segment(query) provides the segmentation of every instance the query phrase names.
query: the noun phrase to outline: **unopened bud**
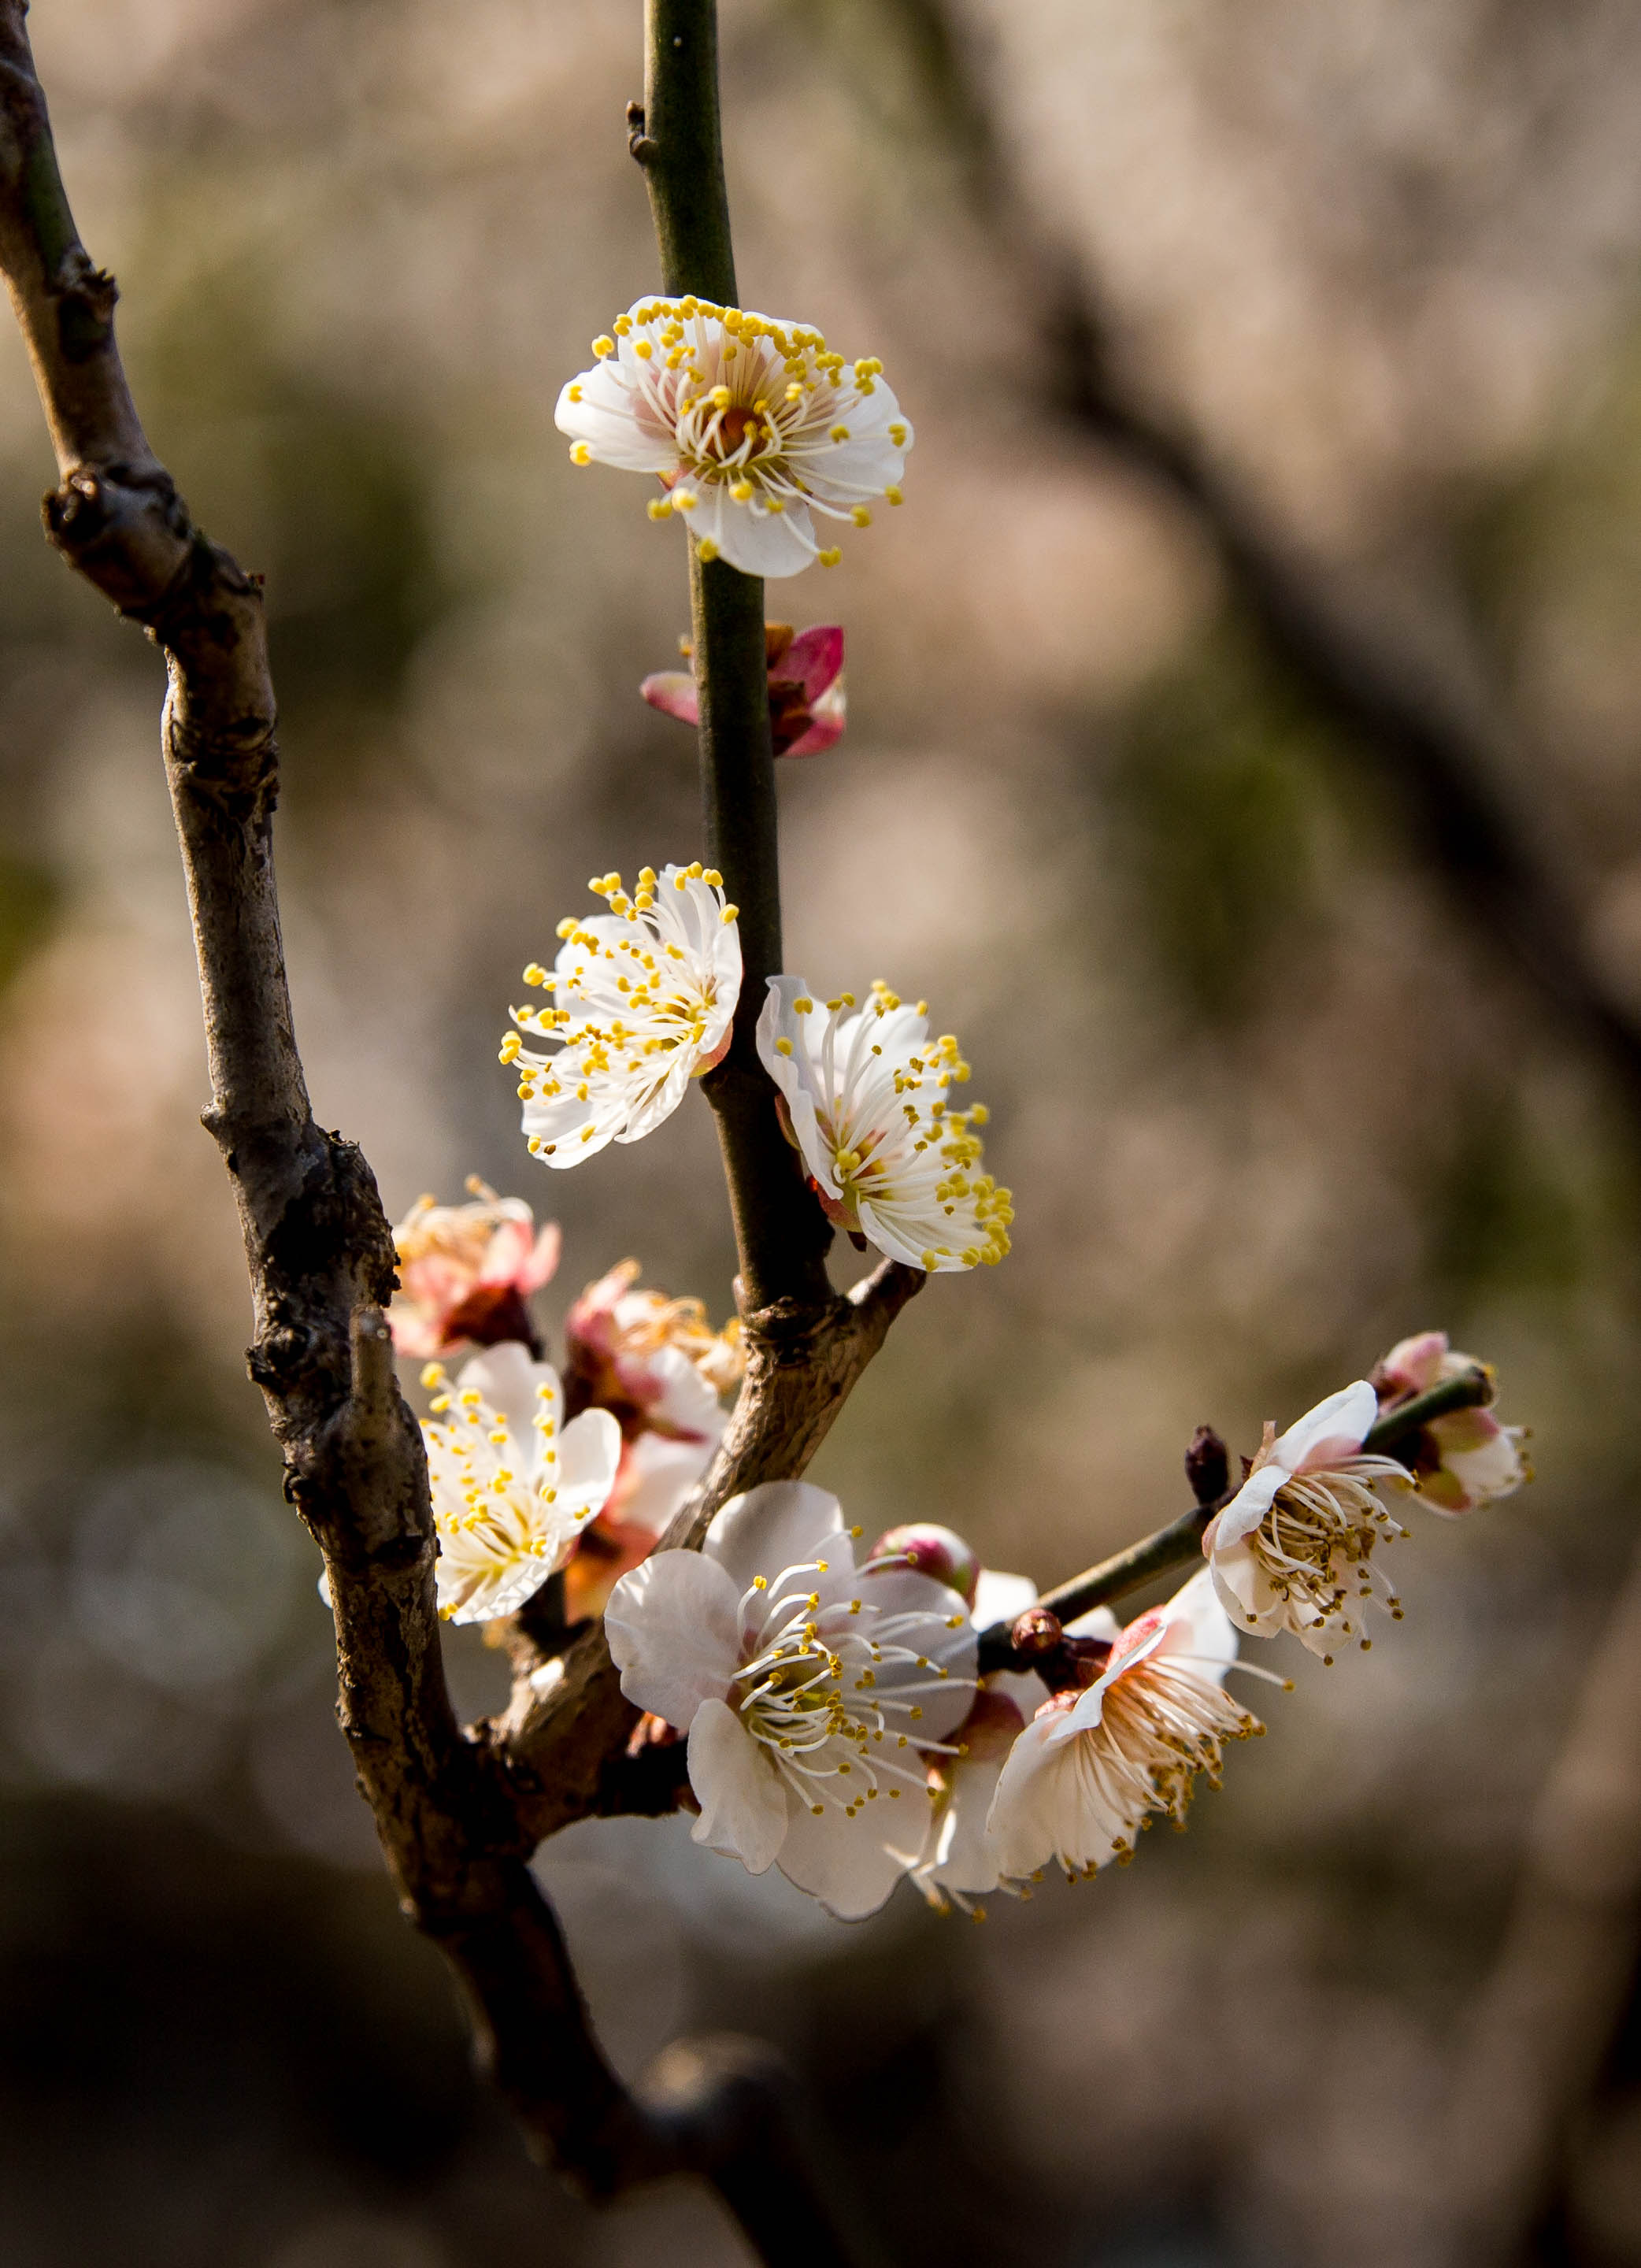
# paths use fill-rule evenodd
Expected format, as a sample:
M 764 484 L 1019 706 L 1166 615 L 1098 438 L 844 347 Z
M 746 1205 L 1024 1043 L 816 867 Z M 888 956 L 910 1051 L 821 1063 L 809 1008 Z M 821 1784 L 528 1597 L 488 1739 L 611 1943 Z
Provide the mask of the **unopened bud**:
M 1229 1457 L 1225 1442 L 1211 1426 L 1198 1426 L 1184 1459 L 1186 1476 L 1199 1505 L 1213 1505 L 1225 1494 L 1229 1485 Z
M 1058 1618 L 1050 1610 L 1040 1606 L 1034 1606 L 1024 1612 L 1013 1624 L 1011 1636 L 1016 1653 L 1024 1657 L 1045 1655 L 1059 1648 L 1063 1638 L 1063 1627 Z
M 873 1560 L 897 1559 L 916 1572 L 948 1586 L 973 1607 L 981 1568 L 978 1557 L 968 1544 L 952 1529 L 932 1522 L 916 1522 L 894 1528 L 879 1536 L 868 1556 Z

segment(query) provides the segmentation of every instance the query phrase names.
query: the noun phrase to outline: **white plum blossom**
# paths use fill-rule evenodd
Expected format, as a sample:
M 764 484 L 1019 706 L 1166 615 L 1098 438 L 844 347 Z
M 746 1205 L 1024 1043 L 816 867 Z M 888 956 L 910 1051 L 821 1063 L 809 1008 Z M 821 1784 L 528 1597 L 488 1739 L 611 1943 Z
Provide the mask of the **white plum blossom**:
M 1023 1881 L 1054 1862 L 1073 1877 L 1132 1857 L 1137 1834 L 1155 1813 L 1166 1813 L 1182 1826 L 1196 1777 L 1203 1772 L 1218 1786 L 1225 1742 L 1262 1731 L 1260 1722 L 1224 1692 L 1223 1678 L 1235 1659 L 1237 1638 L 1204 1568 L 1166 1605 L 1144 1615 L 1120 1633 L 1099 1679 L 1085 1690 L 1056 1692 L 1039 1711 L 1011 1749 L 997 1780 L 988 1823 L 991 1855 L 1001 1876 Z M 1090 1615 L 1069 1626 L 1075 1635 L 1105 1636 L 1114 1625 Z
M 1531 1475 L 1519 1447 L 1526 1429 L 1502 1425 L 1484 1405 L 1450 1411 L 1426 1423 L 1411 1440 L 1397 1444 L 1410 1466 L 1415 1491 L 1420 1499 L 1439 1513 L 1453 1518 L 1514 1492 Z M 1400 1341 L 1375 1370 L 1373 1382 L 1387 1412 L 1450 1378 L 1485 1366 L 1471 1357 L 1451 1349 L 1446 1333 L 1431 1330 Z
M 713 1519 L 702 1551 L 660 1551 L 620 1580 L 606 1612 L 606 1633 L 628 1699 L 688 1734 L 688 1779 L 701 1811 L 693 1837 L 762 1874 L 772 1864 L 843 1919 L 872 1912 L 919 1858 L 928 1832 L 924 1751 L 946 1741 L 970 1710 L 976 1638 L 962 1599 L 945 1585 L 899 1565 L 854 1565 L 855 1530 L 845 1532 L 836 1498 L 805 1482 L 767 1483 L 728 1502 Z
M 1369 1381 L 1358 1381 L 1328 1397 L 1277 1439 L 1270 1424 L 1242 1486 L 1207 1527 L 1203 1545 L 1219 1595 L 1239 1629 L 1266 1638 L 1287 1630 L 1328 1663 L 1337 1639 L 1355 1638 L 1365 1650 L 1365 1609 L 1378 1601 L 1377 1584 L 1393 1619 L 1402 1611 L 1392 1587 L 1371 1557 L 1376 1544 L 1406 1533 L 1372 1491 L 1377 1485 L 1411 1486 L 1407 1469 L 1391 1458 L 1362 1453 L 1362 1443 L 1378 1415 L 1378 1397 Z
M 691 1081 L 714 1066 L 726 1051 L 743 971 L 735 906 L 725 903 L 720 874 L 695 864 L 643 870 L 629 898 L 617 873 L 593 879 L 589 887 L 609 903 L 609 913 L 559 924 L 560 949 L 551 971 L 534 962 L 523 972 L 526 983 L 548 990 L 552 1005 L 515 1007 L 500 1059 L 518 1068 L 523 1125 L 531 1152 L 556 1169 L 570 1167 L 614 1142 L 636 1142 L 674 1111 Z M 521 1032 L 540 1032 L 555 1043 L 552 1055 L 528 1050 Z
M 829 1218 L 892 1258 L 932 1273 L 998 1263 L 1008 1252 L 1012 1193 L 980 1171 L 984 1107 L 949 1108 L 948 1090 L 968 1080 L 969 1070 L 952 1034 L 930 1040 L 925 1002 L 909 1007 L 879 979 L 863 1009 L 850 993 L 818 1003 L 799 976 L 772 976 L 757 1029 L 758 1054 L 781 1092 L 784 1123 Z
M 441 1616 L 462 1623 L 492 1619 L 518 1611 L 545 1580 L 568 1560 L 585 1526 L 602 1509 L 614 1484 L 622 1447 L 621 1427 L 608 1410 L 589 1410 L 563 1424 L 561 1382 L 549 1365 L 533 1361 L 524 1345 L 507 1341 L 467 1364 L 453 1388 L 440 1366 L 430 1364 L 421 1375 L 433 1393 L 432 1418 L 423 1425 L 438 1545 L 438 1594 Z
M 595 364 L 563 387 L 555 411 L 557 427 L 572 438 L 572 460 L 658 475 L 668 492 L 649 504 L 651 519 L 685 518 L 705 560 L 718 556 L 747 574 L 773 578 L 793 575 L 817 559 L 830 566 L 841 555 L 820 541 L 813 516 L 866 527 L 875 502 L 896 504 L 912 430 L 873 357 L 848 363 L 813 328 L 685 297 L 640 300 L 593 344 Z

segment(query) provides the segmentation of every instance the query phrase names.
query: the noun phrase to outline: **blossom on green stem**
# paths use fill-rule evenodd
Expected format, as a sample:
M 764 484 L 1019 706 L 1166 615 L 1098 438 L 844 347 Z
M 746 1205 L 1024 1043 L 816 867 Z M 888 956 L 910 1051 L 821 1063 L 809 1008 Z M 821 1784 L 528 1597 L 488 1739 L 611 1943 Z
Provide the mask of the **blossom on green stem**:
M 523 981 L 550 994 L 551 1005 L 515 1007 L 500 1059 L 518 1069 L 523 1128 L 531 1152 L 553 1168 L 569 1168 L 614 1142 L 636 1142 L 675 1110 L 692 1080 L 712 1068 L 726 1051 L 743 971 L 736 908 L 725 902 L 720 874 L 695 864 L 643 870 L 630 897 L 614 872 L 588 886 L 610 906 L 608 914 L 560 923 L 561 948 L 551 970 L 532 962 Z M 551 1055 L 526 1049 L 521 1033 L 541 1033 L 556 1049 Z
M 953 1035 L 930 1039 L 925 1003 L 909 1007 L 879 979 L 862 1009 L 851 993 L 819 1003 L 798 976 L 773 976 L 755 1035 L 759 1055 L 780 1092 L 784 1123 L 828 1218 L 894 1259 L 930 1272 L 956 1271 L 1000 1261 L 1008 1252 L 1012 1193 L 980 1171 L 984 1108 L 953 1108 L 949 1090 L 968 1081 L 970 1072 Z
M 556 423 L 571 439 L 571 460 L 658 475 L 667 492 L 649 504 L 652 519 L 684 519 L 706 559 L 719 557 L 747 575 L 778 578 L 840 557 L 817 534 L 815 517 L 867 526 L 876 503 L 897 504 L 911 429 L 875 357 L 847 362 L 811 327 L 686 297 L 640 300 L 593 344 L 595 364 L 563 387 L 556 409 Z

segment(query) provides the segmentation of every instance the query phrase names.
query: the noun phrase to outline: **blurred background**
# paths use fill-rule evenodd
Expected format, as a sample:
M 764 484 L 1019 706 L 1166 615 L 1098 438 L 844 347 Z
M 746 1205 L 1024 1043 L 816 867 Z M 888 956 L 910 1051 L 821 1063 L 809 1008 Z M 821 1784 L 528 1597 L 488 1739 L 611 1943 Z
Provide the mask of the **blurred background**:
M 1416 1517 L 1392 1641 L 1327 1672 L 1281 1641 L 1297 1683 L 1191 1823 L 1096 1886 L 942 1920 L 909 1889 L 856 1928 L 690 1845 L 686 1822 L 588 1824 L 541 1856 L 614 2058 L 633 2073 L 681 2028 L 757 2029 L 800 2062 L 896 2259 L 1092 2268 L 1446 2261 L 1457 2198 L 1487 2260 L 1641 2261 L 1641 1609 L 1622 1604 L 1637 1524 L 1641 1123 L 1641 16 L 1623 1 L 724 0 L 728 151 L 742 298 L 880 358 L 918 428 L 906 504 L 769 606 L 848 630 L 850 725 L 837 751 L 783 774 L 788 963 L 825 991 L 884 976 L 961 1035 L 1019 1217 L 1005 1266 L 937 1283 L 909 1310 L 813 1469 L 869 1529 L 926 1514 L 1047 1585 L 1174 1513 L 1191 1429 L 1211 1420 L 1240 1451 L 1429 1324 L 1501 1366 L 1504 1417 L 1534 1426 L 1536 1484 L 1467 1525 Z M 8 2268 L 416 2268 L 744 2260 L 705 2195 L 662 2189 L 596 2217 L 540 2175 L 477 2082 L 442 1968 L 398 1919 L 332 1719 L 331 1635 L 243 1360 L 249 1311 L 230 1194 L 210 1139 L 195 974 L 156 744 L 159 661 L 45 549 L 36 505 L 55 476 L 20 345 L 0 332 L 0 2242 Z M 122 338 L 151 436 L 206 527 L 268 578 L 285 749 L 279 858 L 298 1028 L 319 1116 L 362 1142 L 393 1214 L 475 1172 L 563 1222 L 566 1254 L 541 1322 L 623 1254 L 723 1318 L 732 1265 L 708 1111 L 696 1097 L 653 1139 L 555 1177 L 526 1158 L 496 1046 L 509 999 L 592 873 L 698 853 L 692 741 L 637 696 L 687 622 L 682 538 L 645 520 L 642 482 L 570 467 L 551 407 L 613 315 L 656 281 L 647 208 L 622 119 L 642 79 L 636 0 L 36 0 L 32 30 L 83 235 L 123 284 Z M 500 1656 L 464 1634 L 452 1672 L 469 1711 L 500 1701 Z

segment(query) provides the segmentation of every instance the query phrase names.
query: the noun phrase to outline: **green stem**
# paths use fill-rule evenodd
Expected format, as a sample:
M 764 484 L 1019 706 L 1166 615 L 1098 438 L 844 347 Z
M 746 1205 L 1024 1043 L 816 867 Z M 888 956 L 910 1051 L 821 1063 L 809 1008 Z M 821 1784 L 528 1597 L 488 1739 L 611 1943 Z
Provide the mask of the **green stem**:
M 717 1116 L 737 1241 L 744 1307 L 754 1312 L 784 1299 L 819 1306 L 832 1297 L 824 1262 L 832 1234 L 776 1116 L 775 1090 L 757 1058 L 754 1034 L 770 977 L 783 968 L 776 799 L 769 707 L 762 582 L 719 561 L 703 562 L 693 536 L 689 549 L 694 671 L 698 683 L 705 854 L 739 910 L 744 977 L 728 1055 L 703 1084 Z M 646 0 L 645 106 L 633 148 L 645 171 L 666 291 L 732 306 L 737 293 L 721 142 L 715 0 Z

